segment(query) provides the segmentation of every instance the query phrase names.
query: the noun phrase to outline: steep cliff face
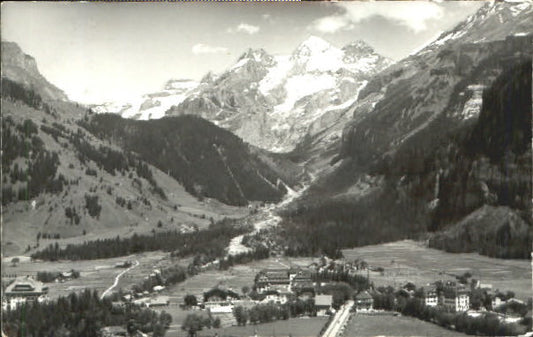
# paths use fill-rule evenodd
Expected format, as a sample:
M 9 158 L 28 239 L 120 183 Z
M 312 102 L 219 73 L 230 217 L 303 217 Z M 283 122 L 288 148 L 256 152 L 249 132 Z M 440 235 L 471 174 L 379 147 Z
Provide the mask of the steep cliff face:
M 288 243 L 296 254 L 312 254 L 322 251 L 333 253 L 341 248 L 412 237 L 445 230 L 430 241 L 433 247 L 456 251 L 462 247 L 463 251 L 476 251 L 503 258 L 527 257 L 531 246 L 531 211 L 530 206 L 532 166 L 531 148 L 527 139 L 531 139 L 531 58 L 518 58 L 510 61 L 500 76 L 484 91 L 483 107 L 478 118 L 460 121 L 443 115 L 408 139 L 392 152 L 370 165 L 361 165 L 357 159 L 348 157 L 341 161 L 333 172 L 319 179 L 304 197 L 295 202 L 284 214 L 283 235 L 291 238 Z M 467 216 L 477 220 L 477 215 L 469 216 L 473 212 L 483 218 L 473 225 L 471 220 L 461 220 Z M 489 205 L 499 217 L 492 217 L 492 211 L 476 211 Z M 341 233 L 324 240 L 326 233 Z M 513 243 L 514 249 L 506 249 L 506 243 Z M 479 242 L 469 238 L 483 238 Z
M 341 156 L 354 158 L 360 165 L 371 165 L 401 148 L 403 143 L 432 124 L 445 119 L 454 124 L 468 123 L 469 120 L 475 120 L 479 115 L 481 104 L 480 94 L 484 88 L 491 83 L 513 57 L 515 53 L 526 55 L 531 49 L 531 36 L 509 37 L 505 40 L 485 43 L 453 45 L 441 48 L 438 52 L 410 58 L 402 62 L 405 67 L 400 70 L 401 64 L 393 66 L 383 74 L 378 75 L 366 88 L 372 88 L 361 94 L 354 110 L 354 118 L 344 129 Z M 372 98 L 374 105 L 371 113 L 367 113 L 367 107 L 362 104 Z M 440 132 L 446 133 L 448 129 L 440 128 Z M 388 83 L 380 89 L 379 83 Z
M 527 222 L 531 223 L 531 215 L 530 200 L 532 188 L 531 183 L 531 123 L 532 119 L 531 82 L 531 58 L 517 59 L 509 63 L 503 73 L 497 79 L 483 94 L 483 103 L 478 120 L 455 151 L 445 150 L 441 147 L 435 152 L 435 167 L 441 172 L 440 185 L 433 223 L 436 228 L 455 220 L 484 204 L 508 206 L 518 211 Z M 444 152 L 448 152 L 447 157 L 438 156 Z M 449 149 L 453 147 L 454 143 L 447 145 Z
M 67 100 L 67 96 L 59 89 L 45 79 L 40 73 L 37 67 L 37 64 L 34 58 L 24 53 L 16 43 L 2 41 L 1 45 L 2 53 L 1 63 L 2 69 L 2 77 L 4 77 L 21 84 L 40 95 L 44 100 Z
M 357 99 L 357 92 L 365 85 L 368 78 L 391 63 L 362 41 L 354 42 L 340 49 L 317 37 L 311 37 L 298 46 L 291 55 L 271 56 L 261 49 L 248 51 L 242 55 L 233 67 L 215 78 L 209 77 L 209 81 L 203 81 L 198 91 L 168 113 L 171 114 L 196 114 L 208 119 L 229 130 L 256 146 L 278 152 L 284 152 L 292 150 L 306 138 L 312 138 L 316 136 L 321 145 L 329 145 L 340 137 L 342 127 L 333 127 L 342 125 L 351 118 L 345 109 Z
M 379 73 L 360 91 L 358 99 L 348 110 L 352 113 L 352 118 L 343 131 L 340 154 L 332 161 L 335 165 L 310 188 L 285 214 L 284 231 L 302 234 L 306 239 L 293 242 L 301 252 L 316 252 L 325 247 L 330 251 L 343 247 L 397 239 L 443 230 L 485 205 L 501 207 L 520 217 L 527 226 L 531 225 L 530 201 L 531 189 L 531 67 L 532 35 L 525 34 L 520 30 L 533 31 L 532 11 L 529 5 L 498 3 L 489 3 L 468 19 L 427 47 Z M 500 15 L 512 15 L 515 20 L 505 23 L 501 31 L 508 35 L 487 36 L 482 42 L 474 38 L 482 27 L 494 28 L 494 18 Z M 345 234 L 322 245 L 319 238 L 334 229 Z M 490 253 L 502 257 L 512 257 L 528 251 L 527 245 L 523 245 L 515 252 Z M 311 248 L 305 242 L 315 242 Z M 487 252 L 479 247 L 469 248 Z

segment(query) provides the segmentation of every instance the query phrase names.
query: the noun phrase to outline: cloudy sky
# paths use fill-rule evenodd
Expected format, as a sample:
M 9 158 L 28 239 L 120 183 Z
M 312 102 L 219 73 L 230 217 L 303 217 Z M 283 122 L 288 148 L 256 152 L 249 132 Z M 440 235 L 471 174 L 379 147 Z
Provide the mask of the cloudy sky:
M 399 60 L 453 26 L 478 9 L 483 3 L 461 1 L 439 2 L 358 2 L 257 3 L 76 3 L 2 2 L 1 15 L 2 40 L 17 42 L 25 53 L 34 56 L 43 75 L 67 93 L 71 99 L 84 103 L 126 100 L 130 97 L 159 90 L 169 78 L 188 78 L 198 80 L 208 71 L 220 72 L 231 65 L 248 48 L 263 48 L 271 54 L 289 54 L 311 34 L 321 37 L 338 47 L 360 39 L 366 41 L 384 56 Z

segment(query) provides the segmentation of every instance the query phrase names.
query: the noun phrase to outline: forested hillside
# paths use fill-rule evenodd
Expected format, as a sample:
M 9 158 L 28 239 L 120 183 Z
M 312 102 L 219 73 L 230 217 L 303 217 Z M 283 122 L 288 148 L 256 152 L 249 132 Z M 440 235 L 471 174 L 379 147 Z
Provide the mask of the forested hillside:
M 117 144 L 126 150 L 134 152 L 146 161 L 154 165 L 179 181 L 188 192 L 199 197 L 211 197 L 226 203 L 236 205 L 245 205 L 250 201 L 261 201 L 272 202 L 279 201 L 286 191 L 285 184 L 293 185 L 299 172 L 295 165 L 285 161 L 284 169 L 289 168 L 288 172 L 282 172 L 274 161 L 267 162 L 254 152 L 241 139 L 230 133 L 201 118 L 189 115 L 176 117 L 169 117 L 158 120 L 142 121 L 127 120 L 112 114 L 99 114 L 82 123 L 85 128 L 102 139 L 107 139 Z
M 2 77 L 2 195 L 3 215 L 3 250 L 9 254 L 30 253 L 52 243 L 76 242 L 75 238 L 91 239 L 147 233 L 152 231 L 185 230 L 207 227 L 211 222 L 227 217 L 244 216 L 248 210 L 228 206 L 212 200 L 200 201 L 186 192 L 180 184 L 171 177 L 144 161 L 136 154 L 101 140 L 77 124 L 84 116 L 90 116 L 92 111 L 75 103 L 55 100 L 43 96 L 32 88 L 6 77 Z
M 508 214 L 481 221 L 485 226 L 468 226 L 475 234 L 463 229 L 456 229 L 448 235 L 438 235 L 431 242 L 434 247 L 466 251 L 476 250 L 488 255 L 500 257 L 528 257 L 531 245 L 531 213 L 529 199 L 531 195 L 531 58 L 515 56 L 500 62 L 484 61 L 485 70 L 475 73 L 479 76 L 489 70 L 486 66 L 492 62 L 493 71 L 500 69 L 500 74 L 483 93 L 483 102 L 479 118 L 459 121 L 453 114 L 470 98 L 460 96 L 461 88 L 466 88 L 466 83 L 457 85 L 455 94 L 448 103 L 448 112 L 437 117 L 427 126 L 401 143 L 395 150 L 378 157 L 379 148 L 365 148 L 351 140 L 358 152 L 345 158 L 338 169 L 318 182 L 306 196 L 285 213 L 281 239 L 293 254 L 314 254 L 322 252 L 334 253 L 341 248 L 402 239 L 444 229 L 486 204 L 504 208 L 495 212 Z M 483 232 L 487 235 L 480 242 L 474 239 Z M 505 245 L 512 245 L 514 249 L 505 249 Z M 375 126 L 368 126 L 371 135 Z M 377 142 L 379 137 L 371 136 Z M 326 201 L 323 196 L 331 196 Z M 461 244 L 451 244 L 455 240 Z

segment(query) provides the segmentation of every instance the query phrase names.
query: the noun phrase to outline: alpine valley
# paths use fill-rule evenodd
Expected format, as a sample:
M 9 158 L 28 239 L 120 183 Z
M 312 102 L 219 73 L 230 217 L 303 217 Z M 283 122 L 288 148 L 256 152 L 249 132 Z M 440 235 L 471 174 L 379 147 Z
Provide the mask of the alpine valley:
M 340 48 L 317 36 L 310 36 L 287 55 L 272 55 L 262 49 L 246 49 L 231 67 L 218 74 L 209 71 L 198 83 L 173 73 L 160 92 L 148 93 L 131 101 L 84 105 L 73 101 L 39 72 L 37 62 L 14 42 L 2 41 L 2 269 L 15 257 L 54 268 L 73 261 L 98 260 L 98 267 L 82 271 L 82 279 L 106 280 L 103 296 L 136 283 L 113 271 L 113 263 L 129 262 L 123 273 L 148 273 L 135 296 L 167 287 L 172 301 L 192 294 L 200 296 L 204 286 L 195 284 L 223 269 L 225 275 L 217 280 L 229 297 L 241 263 L 268 261 L 256 268 L 298 261 L 309 266 L 313 258 L 324 256 L 336 259 L 379 247 L 382 251 L 410 242 L 409 253 L 420 250 L 455 260 L 467 256 L 515 266 L 530 258 L 533 241 L 532 197 L 532 88 L 533 6 L 532 2 L 486 2 L 476 13 L 397 63 L 377 53 L 368 43 L 358 40 Z M 369 289 L 374 301 L 382 297 L 367 274 L 339 279 L 360 291 Z M 82 336 L 93 327 L 79 323 L 54 328 L 79 332 L 59 336 Z M 388 258 L 376 280 L 389 275 L 385 269 L 407 262 Z M 334 320 L 349 316 L 348 303 L 342 300 Z M 170 286 L 195 276 L 189 287 L 178 290 Z M 156 266 L 165 281 L 151 284 Z M 183 327 L 168 324 L 165 329 L 177 336 Z M 167 307 L 175 320 L 186 309 Z M 177 272 L 176 261 L 187 265 Z M 77 285 L 67 289 L 77 291 L 86 287 Z M 156 336 L 155 327 L 143 329 Z M 65 293 L 59 281 L 51 289 L 61 289 Z M 506 278 L 498 274 L 495 284 Z
M 458 251 L 450 243 L 466 240 L 460 250 L 475 250 L 502 257 L 528 257 L 531 240 L 530 200 L 531 156 L 531 103 L 529 70 L 533 10 L 530 3 L 489 2 L 476 13 L 411 56 L 395 63 L 377 53 L 362 40 L 338 48 L 313 35 L 299 45 L 291 55 L 272 56 L 262 49 L 245 51 L 232 67 L 220 74 L 209 73 L 198 83 L 186 80 L 169 80 L 161 92 L 148 94 L 124 105 L 113 103 L 85 107 L 68 100 L 65 94 L 40 75 L 33 57 L 24 54 L 16 44 L 2 41 L 3 162 L 4 237 L 12 243 L 11 234 L 18 235 L 21 228 L 33 238 L 39 232 L 66 238 L 84 233 L 127 232 L 149 223 L 164 222 L 206 224 L 205 220 L 234 212 L 239 217 L 246 213 L 239 206 L 260 202 L 280 202 L 287 191 L 298 192 L 281 212 L 284 221 L 269 234 L 275 236 L 281 227 L 284 238 L 274 241 L 306 254 L 391 240 L 439 231 L 430 241 L 431 246 Z M 333 240 L 322 240 L 316 247 L 305 244 L 331 230 L 332 225 L 354 234 Z M 484 240 L 470 239 L 478 230 L 489 236 Z M 27 248 L 28 241 L 18 241 L 13 251 Z M 516 239 L 511 252 L 498 247 Z M 85 209 L 95 197 L 98 211 Z M 201 219 L 192 219 L 196 211 L 204 213 Z M 487 222 L 494 212 L 501 215 Z M 285 230 L 297 231 L 287 237 Z

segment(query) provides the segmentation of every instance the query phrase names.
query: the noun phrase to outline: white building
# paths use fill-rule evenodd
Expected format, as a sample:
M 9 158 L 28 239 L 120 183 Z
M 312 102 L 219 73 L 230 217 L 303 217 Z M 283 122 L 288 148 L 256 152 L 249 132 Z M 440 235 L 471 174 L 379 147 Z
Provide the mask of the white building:
M 469 295 L 467 291 L 461 290 L 456 290 L 451 296 L 445 295 L 444 300 L 444 305 L 450 309 L 454 310 L 456 312 L 463 312 L 468 310 L 470 305 L 469 300 Z
M 426 307 L 427 306 L 432 307 L 436 307 L 438 304 L 438 297 L 437 292 L 435 288 L 429 288 L 425 293 L 424 299 Z

